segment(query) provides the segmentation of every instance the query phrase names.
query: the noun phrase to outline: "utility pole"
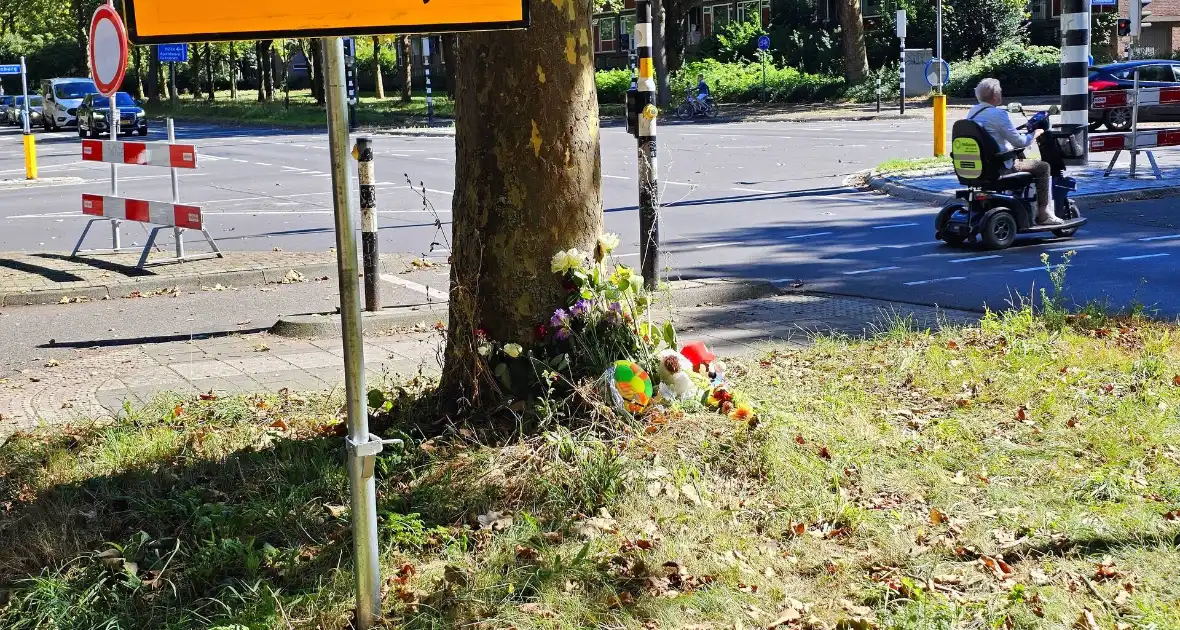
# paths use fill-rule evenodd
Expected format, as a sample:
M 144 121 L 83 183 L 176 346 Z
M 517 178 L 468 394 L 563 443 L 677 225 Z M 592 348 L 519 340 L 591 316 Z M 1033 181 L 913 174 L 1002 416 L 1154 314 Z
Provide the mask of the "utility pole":
M 659 43 L 653 41 L 651 18 L 651 0 L 638 0 L 636 4 L 637 23 L 635 29 L 635 37 L 638 62 L 637 100 L 638 120 L 638 161 L 640 238 L 641 267 L 645 285 L 650 290 L 657 288 L 659 281 L 660 254 L 659 248 L 658 200 L 657 131 L 656 83 L 654 79 L 653 50 Z
M 431 49 L 430 45 L 431 37 L 427 35 L 421 38 L 423 51 L 425 79 L 425 89 L 428 121 L 428 126 L 432 126 L 434 113 L 432 97 L 431 64 Z
M 1083 127 L 1083 158 L 1065 159 L 1068 165 L 1084 165 L 1088 162 L 1089 150 L 1088 132 L 1090 99 L 1088 82 L 1090 61 L 1090 0 L 1063 0 L 1061 20 L 1062 39 L 1060 72 L 1062 123 L 1066 125 L 1079 125 Z M 1142 0 L 1132 0 L 1132 16 L 1135 12 L 1135 5 Z
M 898 10 L 896 14 L 896 20 L 897 36 L 900 42 L 900 63 L 899 70 L 900 92 L 900 114 L 905 115 L 906 85 L 906 49 L 905 44 L 907 25 L 906 10 Z
M 944 92 L 945 77 L 943 71 L 942 23 L 943 9 L 943 0 L 936 0 L 936 46 L 935 61 L 937 69 L 937 80 L 936 92 L 933 97 L 934 117 L 934 157 L 940 157 L 946 155 L 946 96 Z

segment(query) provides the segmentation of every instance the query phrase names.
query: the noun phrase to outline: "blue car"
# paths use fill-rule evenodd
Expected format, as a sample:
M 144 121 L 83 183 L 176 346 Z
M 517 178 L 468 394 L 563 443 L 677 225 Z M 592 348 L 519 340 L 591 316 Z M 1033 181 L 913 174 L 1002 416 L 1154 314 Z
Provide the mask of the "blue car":
M 0 97 L 0 121 L 7 122 L 7 110 L 15 104 L 15 96 L 5 95 Z
M 103 132 L 109 133 L 110 99 L 100 94 L 89 94 L 84 97 L 77 111 L 78 136 L 96 138 Z M 144 111 L 137 101 L 125 92 L 117 92 L 115 96 L 115 103 L 120 119 L 119 132 L 125 134 L 137 133 L 141 136 L 148 135 L 148 125 Z
M 1141 88 L 1180 87 L 1180 61 L 1168 60 L 1137 60 L 1090 68 L 1089 87 L 1092 95 L 1097 92 L 1119 90 L 1131 90 L 1134 86 L 1135 70 L 1139 71 Z M 1130 130 L 1132 123 L 1132 112 L 1130 107 L 1102 110 L 1090 110 L 1091 131 L 1104 125 L 1112 131 L 1124 132 Z M 1139 119 L 1143 122 L 1180 122 L 1180 104 L 1144 106 L 1139 109 Z

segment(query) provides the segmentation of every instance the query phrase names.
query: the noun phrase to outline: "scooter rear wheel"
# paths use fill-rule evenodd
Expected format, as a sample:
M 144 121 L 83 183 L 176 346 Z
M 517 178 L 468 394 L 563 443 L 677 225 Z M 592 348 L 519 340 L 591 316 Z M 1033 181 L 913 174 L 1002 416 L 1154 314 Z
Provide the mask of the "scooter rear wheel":
M 983 243 L 988 249 L 999 250 L 1005 249 L 1011 246 L 1015 240 L 1019 228 L 1015 218 L 1009 210 L 1004 209 L 996 212 L 987 219 L 981 232 Z
M 1071 237 L 1075 235 L 1079 229 L 1079 227 L 1072 227 L 1054 230 L 1053 234 L 1058 237 L 1065 238 Z M 1068 203 L 1068 217 L 1063 217 L 1068 220 L 1072 220 L 1078 218 L 1080 214 L 1074 201 L 1070 200 Z

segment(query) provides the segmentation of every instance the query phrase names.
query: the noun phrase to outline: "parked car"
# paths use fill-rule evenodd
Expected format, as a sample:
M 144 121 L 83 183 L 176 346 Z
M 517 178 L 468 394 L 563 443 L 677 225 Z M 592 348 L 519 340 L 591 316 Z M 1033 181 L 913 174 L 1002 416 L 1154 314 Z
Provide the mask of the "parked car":
M 77 112 L 78 136 L 96 138 L 103 132 L 109 132 L 110 98 L 97 94 L 90 94 L 83 98 Z M 137 133 L 141 136 L 147 136 L 148 126 L 145 113 L 138 103 L 128 93 L 118 92 L 115 96 L 115 103 L 120 119 L 120 132 L 128 134 Z
M 0 121 L 7 123 L 7 111 L 12 106 L 15 101 L 15 96 L 5 95 L 0 97 Z
M 52 131 L 76 124 L 77 109 L 86 95 L 99 92 L 92 80 L 85 78 L 55 78 L 43 80 L 41 84 L 41 93 L 45 100 L 45 115 L 43 121 L 43 125 L 46 131 Z
M 1180 87 L 1180 61 L 1162 60 L 1137 60 L 1128 62 L 1092 67 L 1089 82 L 1091 93 L 1116 90 L 1130 90 L 1134 88 L 1135 70 L 1139 71 L 1141 88 Z M 1090 110 L 1091 130 L 1096 130 L 1103 124 L 1112 131 L 1129 131 L 1132 125 L 1132 111 L 1130 107 L 1104 110 Z M 1143 122 L 1180 122 L 1180 104 L 1144 106 L 1139 109 L 1139 119 Z
M 13 105 L 7 109 L 7 120 L 10 124 L 23 126 L 24 96 L 15 96 Z M 30 117 L 30 127 L 37 125 L 42 124 L 42 98 L 39 96 L 30 96 L 28 98 Z

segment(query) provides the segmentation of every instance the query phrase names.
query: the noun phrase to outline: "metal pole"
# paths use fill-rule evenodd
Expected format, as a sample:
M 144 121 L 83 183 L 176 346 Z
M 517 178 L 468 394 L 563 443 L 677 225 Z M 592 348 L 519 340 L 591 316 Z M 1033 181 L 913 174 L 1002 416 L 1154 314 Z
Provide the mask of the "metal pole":
M 899 73 L 900 93 L 900 114 L 905 115 L 906 83 L 906 66 L 905 43 L 905 37 L 900 37 L 900 69 Z
M 119 130 L 119 115 L 116 106 L 116 93 L 109 97 L 108 129 L 112 141 L 117 141 Z M 117 250 L 121 249 L 120 221 L 111 219 L 112 239 L 113 250 Z M 118 164 L 112 163 L 110 168 L 111 174 L 111 196 L 115 197 L 119 197 L 118 176 Z
M 348 435 L 347 440 L 347 465 L 350 479 L 356 589 L 356 622 L 358 630 L 369 630 L 380 615 L 380 572 L 378 548 L 375 481 L 373 474 L 375 453 L 371 454 L 365 394 L 365 383 L 357 247 L 354 227 L 352 198 L 349 193 L 349 143 L 346 83 L 342 40 L 338 36 L 323 39 L 325 66 L 325 83 L 335 229 L 336 233 Z
M 375 165 L 371 139 L 366 137 L 357 138 L 355 155 L 358 161 L 358 174 L 360 195 L 363 272 L 365 280 L 365 311 L 375 312 L 381 309 L 380 291 L 378 227 L 376 209 Z
M 176 81 L 176 62 L 169 62 L 170 88 L 170 104 L 174 109 L 178 104 L 178 95 Z
M 659 239 L 657 145 L 657 121 L 658 111 L 655 105 L 655 86 L 652 52 L 657 43 L 653 41 L 651 19 L 651 0 L 638 0 L 636 4 L 637 19 L 635 36 L 638 60 L 638 160 L 640 239 L 641 267 L 645 285 L 650 290 L 658 287 L 660 262 Z
M 431 78 L 430 40 L 430 36 L 426 36 L 422 38 L 424 56 L 425 86 L 428 121 L 428 126 L 433 125 L 433 108 Z
M 762 101 L 767 102 L 767 92 L 766 88 L 767 74 L 767 62 L 766 58 L 767 56 L 766 51 L 761 51 L 762 61 Z
M 877 114 L 881 112 L 882 98 L 882 78 L 879 70 L 877 77 L 877 91 L 876 110 Z
M 938 72 L 937 76 L 938 82 L 938 93 L 941 94 L 943 90 L 943 86 L 945 82 L 943 75 L 942 56 L 943 52 L 942 41 L 942 36 L 943 0 L 937 0 L 936 11 L 936 55 Z
M 1129 175 L 1132 180 L 1136 177 L 1138 149 L 1138 133 L 1139 111 L 1140 71 L 1136 67 L 1134 74 L 1133 94 L 1135 99 L 1132 109 L 1131 142 L 1130 149 L 1131 163 Z
M 1060 107 L 1062 111 L 1061 122 L 1066 125 L 1079 125 L 1083 127 L 1083 157 L 1065 160 L 1067 165 L 1084 165 L 1088 162 L 1089 152 L 1088 132 L 1090 99 L 1088 82 L 1090 49 L 1090 0 L 1063 0 L 1061 20 Z
M 178 170 L 173 167 L 170 170 L 170 174 L 172 193 L 172 202 L 175 204 L 180 202 Z M 183 229 L 178 227 L 174 227 L 175 249 L 177 259 L 184 258 Z M 168 141 L 170 145 L 175 143 L 175 135 L 174 120 L 170 117 L 166 119 Z
M 31 180 L 37 179 L 37 172 L 35 138 L 31 131 L 29 103 L 27 84 L 27 70 L 25 57 L 21 56 L 21 73 L 23 108 L 23 143 L 26 173 L 26 179 Z

